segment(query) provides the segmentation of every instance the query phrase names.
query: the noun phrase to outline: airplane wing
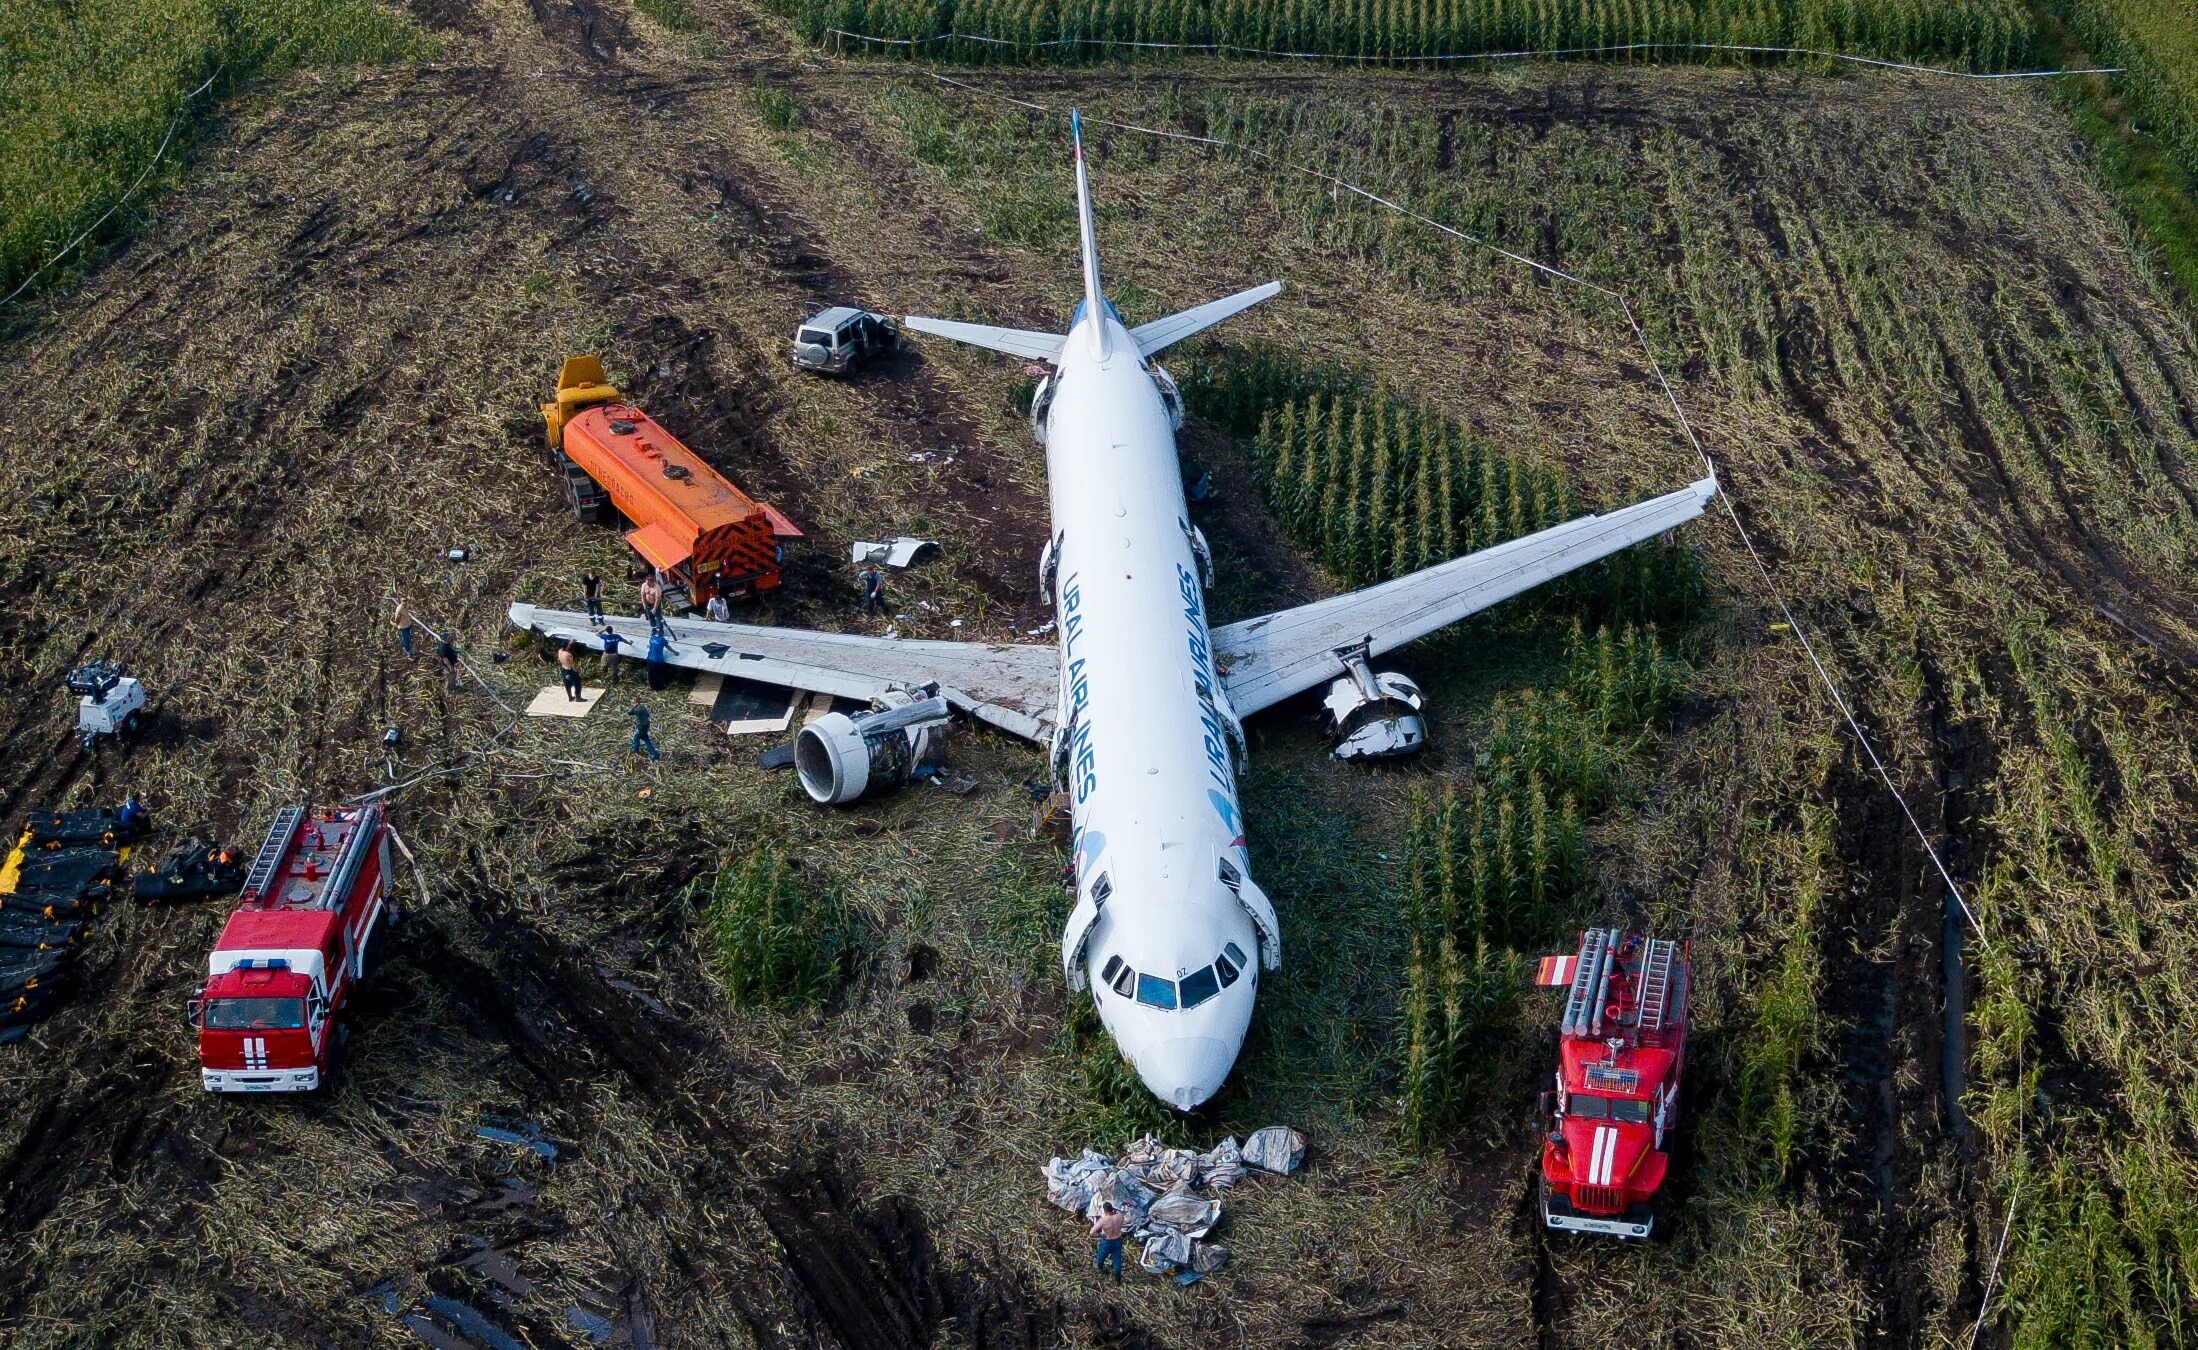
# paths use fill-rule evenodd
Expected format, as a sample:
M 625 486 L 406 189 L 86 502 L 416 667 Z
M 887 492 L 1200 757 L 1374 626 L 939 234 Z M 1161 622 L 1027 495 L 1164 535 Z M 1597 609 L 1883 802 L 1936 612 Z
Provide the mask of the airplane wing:
M 867 701 L 886 691 L 937 682 L 951 706 L 1011 734 L 1042 743 L 1052 734 L 1059 689 L 1058 650 L 1051 646 L 898 639 L 742 624 L 668 620 L 668 665 Z M 600 627 L 584 614 L 513 603 L 508 612 L 511 623 L 559 641 L 573 640 L 592 650 L 601 651 Z M 642 617 L 610 616 L 609 626 L 626 637 L 619 654 L 641 659 L 645 654 L 650 630 Z
M 905 328 L 1032 360 L 1056 361 L 1065 340 L 1065 335 L 907 315 L 901 322 Z
M 1374 586 L 1213 629 L 1212 644 L 1232 706 L 1244 717 L 1337 677 L 1344 670 L 1335 652 L 1366 639 L 1374 656 L 1393 649 L 1572 570 L 1697 517 L 1719 489 L 1715 477 L 1707 477 L 1678 490 L 1607 514 L 1586 516 Z
M 1283 284 L 1276 280 L 1139 326 L 1130 332 L 1142 355 L 1149 357 L 1175 343 L 1279 293 Z

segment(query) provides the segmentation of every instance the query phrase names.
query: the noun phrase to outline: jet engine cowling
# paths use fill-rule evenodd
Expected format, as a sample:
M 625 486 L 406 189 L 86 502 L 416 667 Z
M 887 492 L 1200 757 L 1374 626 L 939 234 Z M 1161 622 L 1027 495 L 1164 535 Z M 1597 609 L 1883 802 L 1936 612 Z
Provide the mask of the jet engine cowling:
M 897 693 L 887 697 L 888 707 L 864 714 L 829 713 L 802 727 L 795 742 L 795 768 L 806 794 L 820 804 L 840 805 L 892 791 L 912 780 L 922 768 L 936 768 L 941 759 L 950 710 L 945 699 L 934 694 L 917 698 Z
M 1397 758 L 1417 753 L 1426 746 L 1425 697 L 1415 682 L 1398 672 L 1371 670 L 1365 643 L 1337 652 L 1345 673 L 1332 682 L 1322 702 L 1335 743 L 1330 755 L 1340 761 Z

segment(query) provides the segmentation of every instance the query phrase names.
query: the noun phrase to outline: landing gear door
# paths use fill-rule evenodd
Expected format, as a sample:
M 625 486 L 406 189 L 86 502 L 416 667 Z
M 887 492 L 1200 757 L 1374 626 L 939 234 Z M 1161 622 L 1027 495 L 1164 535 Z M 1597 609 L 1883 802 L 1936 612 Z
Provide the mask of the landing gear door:
M 1245 876 L 1236 890 L 1237 896 L 1253 923 L 1258 936 L 1258 944 L 1262 970 L 1273 971 L 1280 967 L 1281 948 L 1278 919 L 1271 901 L 1254 881 Z
M 1085 959 L 1087 948 L 1099 916 L 1099 906 L 1087 889 L 1079 898 L 1070 915 L 1062 939 L 1062 967 L 1065 981 L 1070 992 L 1080 992 L 1086 988 Z

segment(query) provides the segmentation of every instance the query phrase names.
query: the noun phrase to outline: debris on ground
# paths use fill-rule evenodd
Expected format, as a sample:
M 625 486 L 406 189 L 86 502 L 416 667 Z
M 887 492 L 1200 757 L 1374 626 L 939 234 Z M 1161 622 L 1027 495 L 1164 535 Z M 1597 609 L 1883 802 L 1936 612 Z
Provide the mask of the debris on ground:
M 232 895 L 241 889 L 245 876 L 244 862 L 238 852 L 220 844 L 192 839 L 169 851 L 165 857 L 132 874 L 132 894 L 142 905 Z
M 1230 1249 L 1210 1239 L 1224 1212 L 1219 1193 L 1237 1184 L 1254 1168 L 1286 1175 L 1303 1162 L 1304 1136 L 1283 1125 L 1261 1128 L 1241 1147 L 1233 1136 L 1207 1152 L 1163 1147 L 1149 1134 L 1135 1141 L 1118 1158 L 1086 1148 L 1077 1159 L 1054 1156 L 1041 1170 L 1049 1203 L 1091 1221 L 1105 1204 L 1112 1204 L 1125 1219 L 1128 1233 L 1144 1242 L 1139 1265 L 1148 1272 L 1187 1285 L 1221 1269 L 1230 1258 Z
M 857 541 L 851 547 L 852 560 L 856 563 L 881 563 L 896 570 L 905 570 L 922 557 L 941 550 L 940 541 L 903 536 L 884 542 Z
M 124 842 L 143 828 L 143 815 L 133 804 L 128 817 L 105 809 L 35 812 L 0 868 L 0 1046 L 22 1040 L 33 1025 L 59 1008 L 71 991 L 76 958 L 84 934 L 122 869 Z
M 583 686 L 580 699 L 573 699 L 561 685 L 544 686 L 526 707 L 525 715 L 531 717 L 568 717 L 583 718 L 589 715 L 607 690 L 602 686 Z
M 477 1137 L 530 1150 L 545 1162 L 554 1163 L 557 1157 L 557 1146 L 536 1123 L 527 1120 L 497 1116 L 484 1116 L 475 1132 Z

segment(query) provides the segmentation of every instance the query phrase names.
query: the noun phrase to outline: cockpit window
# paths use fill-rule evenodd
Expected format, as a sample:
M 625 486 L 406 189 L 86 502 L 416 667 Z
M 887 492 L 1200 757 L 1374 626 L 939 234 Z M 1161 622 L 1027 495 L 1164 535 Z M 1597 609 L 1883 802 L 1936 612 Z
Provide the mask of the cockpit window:
M 1182 977 L 1179 986 L 1181 1007 L 1185 1009 L 1195 1008 L 1219 993 L 1220 985 L 1215 970 L 1207 966 Z
M 1103 981 L 1111 984 L 1125 964 L 1118 955 L 1110 955 L 1103 968 L 1101 977 Z
M 1239 969 L 1225 955 L 1216 959 L 1213 969 L 1221 987 L 1232 986 L 1239 976 Z
M 1233 942 L 1227 942 L 1224 947 L 1224 953 L 1234 965 L 1240 969 L 1245 968 L 1248 964 L 1247 958 L 1240 948 Z
M 1110 963 L 1115 972 L 1107 977 L 1107 981 L 1116 993 L 1124 997 L 1131 997 L 1136 988 L 1138 977 L 1136 972 L 1125 964 L 1120 963 L 1119 958 L 1114 958 Z
M 1142 973 L 1137 976 L 1136 987 L 1136 998 L 1138 1002 L 1163 1010 L 1174 1010 L 1177 1006 L 1177 993 L 1175 983 L 1171 980 L 1149 974 Z

